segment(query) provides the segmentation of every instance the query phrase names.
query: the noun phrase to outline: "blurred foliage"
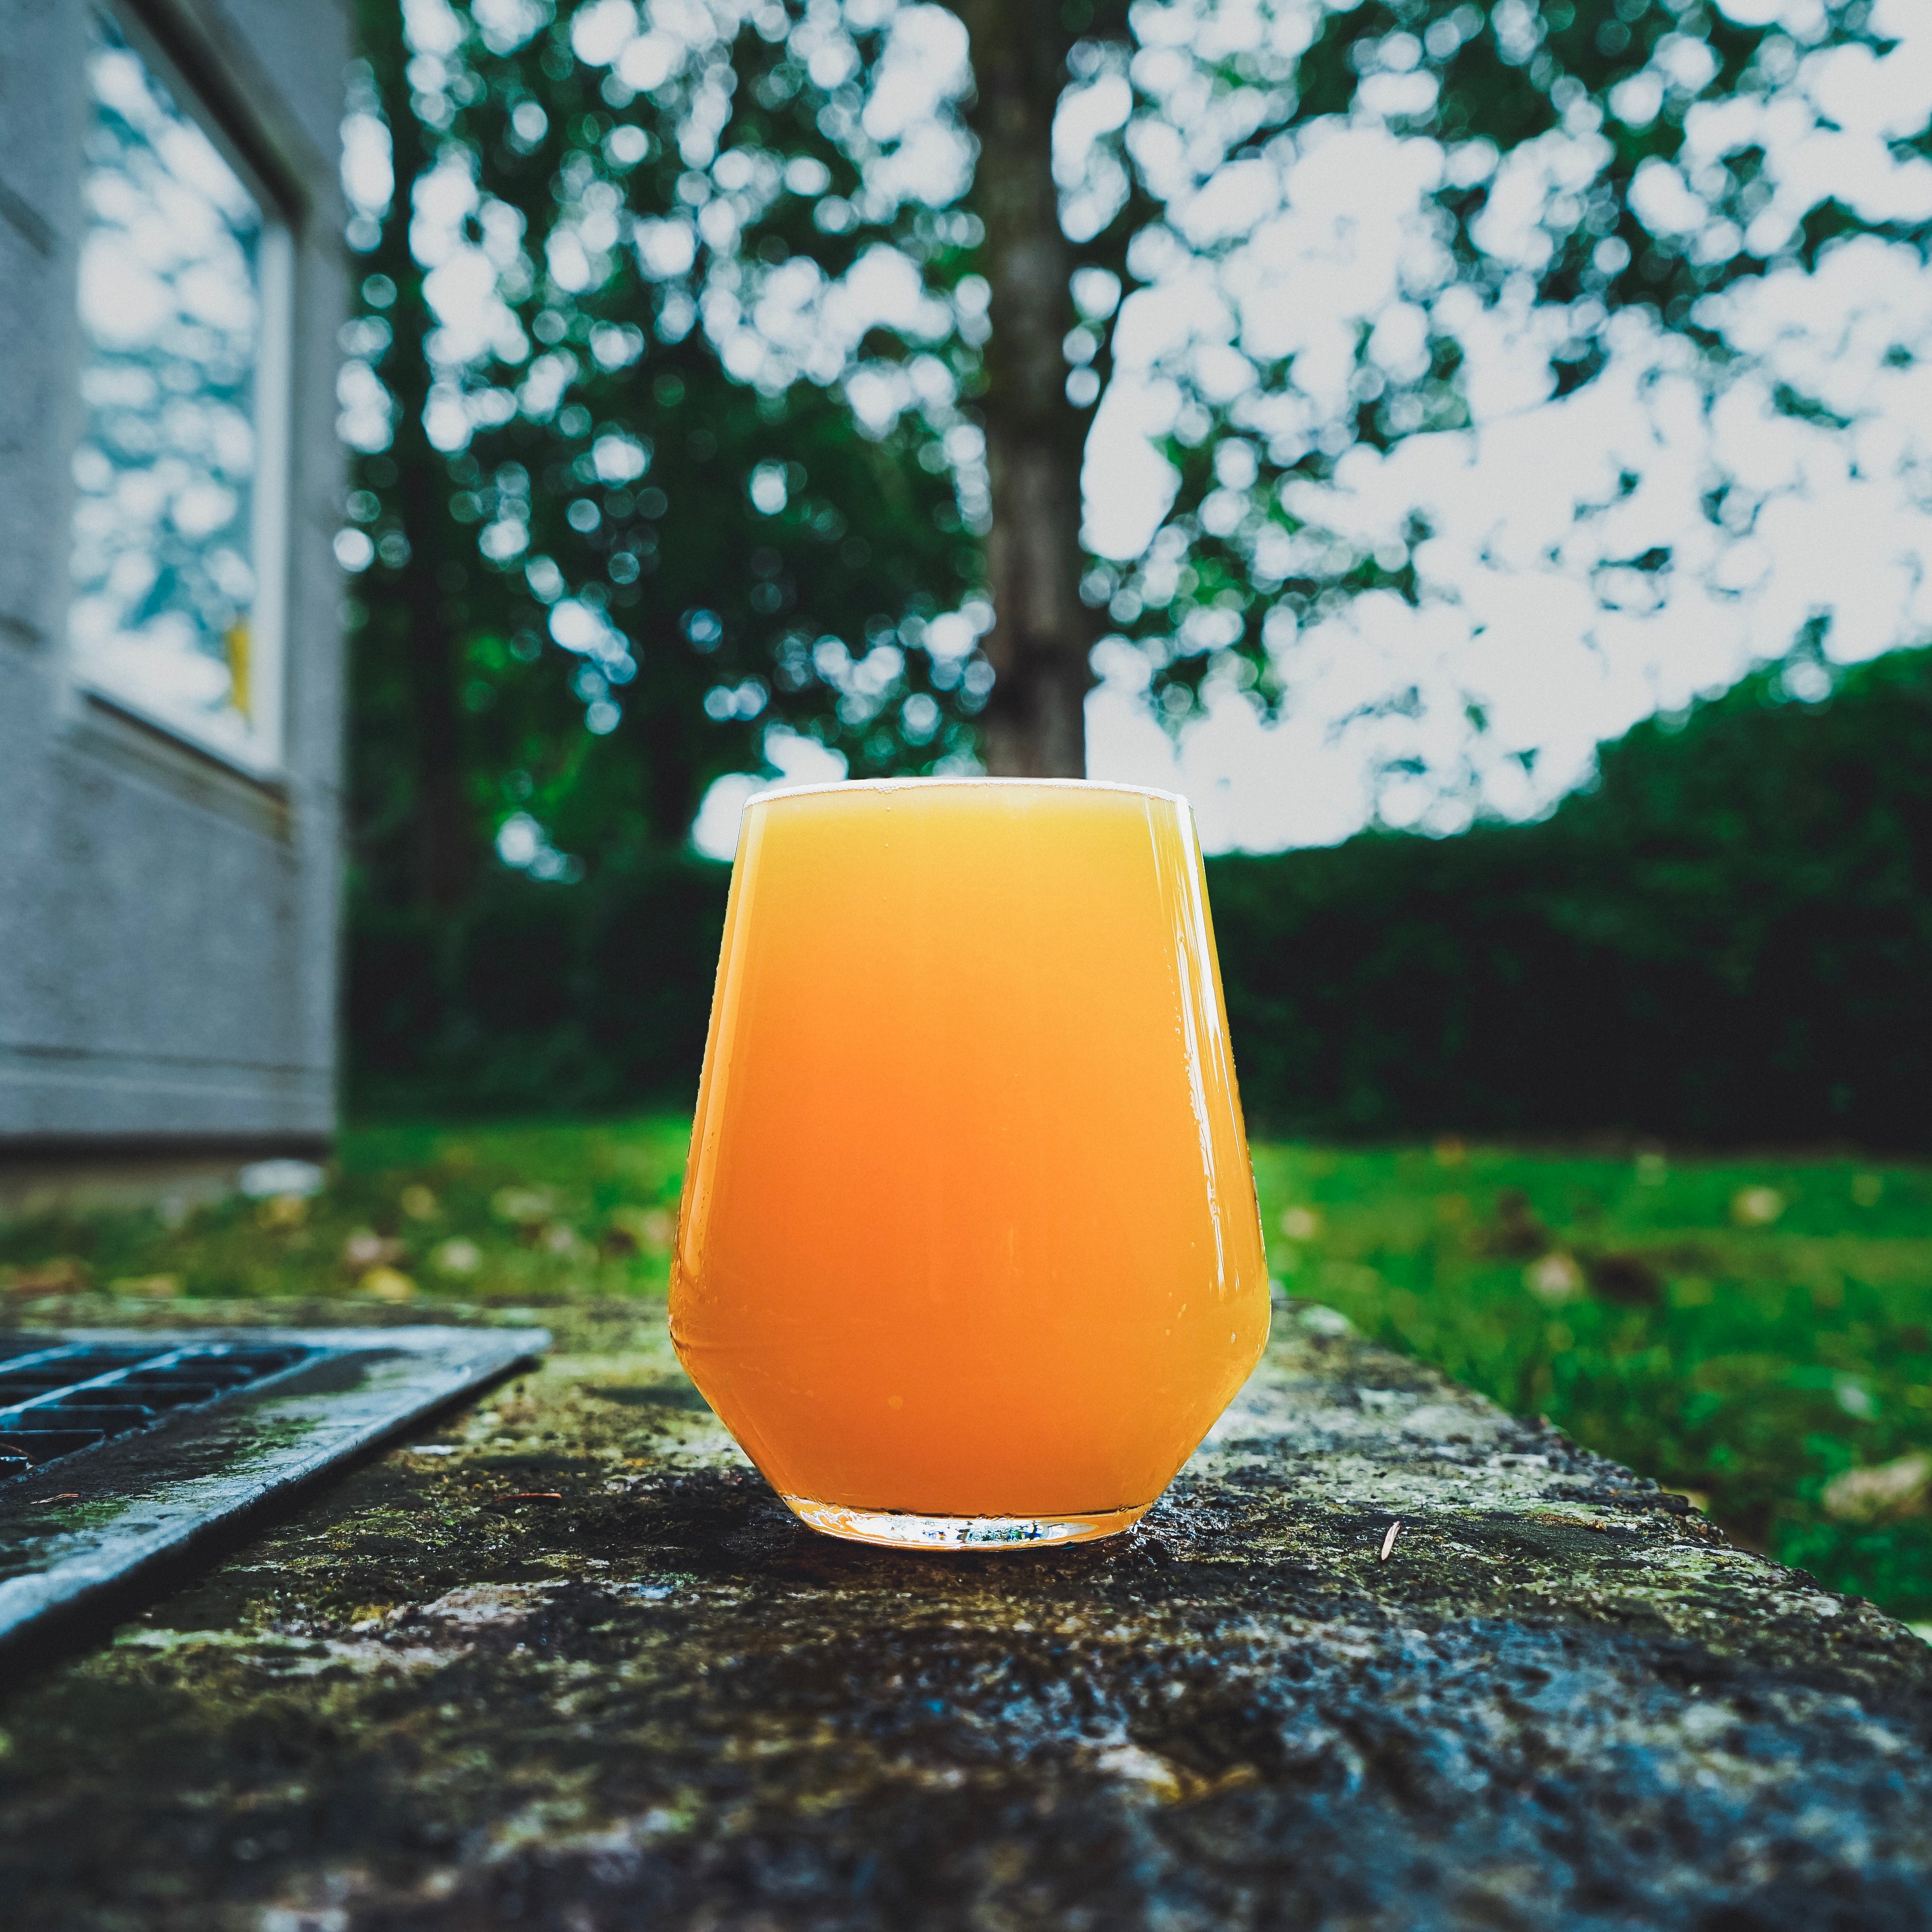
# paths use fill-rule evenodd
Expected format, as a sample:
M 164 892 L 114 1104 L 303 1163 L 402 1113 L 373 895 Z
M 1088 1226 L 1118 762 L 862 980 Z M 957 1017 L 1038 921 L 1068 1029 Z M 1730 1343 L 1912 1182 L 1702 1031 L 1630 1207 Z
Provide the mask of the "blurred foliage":
M 388 128 L 396 184 L 386 215 L 358 217 L 362 306 L 345 340 L 388 412 L 389 444 L 358 456 L 349 520 L 369 552 L 356 600 L 350 1061 L 352 1104 L 387 1113 L 611 1108 L 694 1084 L 724 899 L 724 873 L 680 851 L 710 780 L 761 764 L 774 722 L 817 736 L 862 773 L 969 762 L 989 669 L 975 650 L 929 651 L 928 626 L 976 580 L 974 397 L 986 326 L 976 217 L 894 188 L 895 142 L 867 131 L 891 8 L 745 0 L 641 92 L 578 30 L 611 0 L 412 8 L 410 42 L 394 0 L 360 0 L 363 53 L 351 106 Z M 1719 1141 L 1796 1136 L 1924 1146 L 1927 691 L 1922 656 L 1834 678 L 1814 638 L 1723 701 L 1641 728 L 1604 755 L 1602 782 L 1538 826 L 1482 826 L 1455 842 L 1376 834 L 1328 851 L 1214 862 L 1222 959 L 1247 1103 L 1258 1121 L 1323 1133 L 1628 1129 Z M 1817 47 L 1870 40 L 1862 5 L 1823 8 L 1804 32 L 1636 0 L 1604 9 L 1382 0 L 1309 16 L 1314 39 L 1212 53 L 1167 31 L 1179 14 L 1078 3 L 1064 10 L 1071 86 L 1124 83 L 1132 111 L 1090 152 L 1076 250 L 1083 322 L 1066 351 L 1088 408 L 1110 374 L 1118 302 L 1179 244 L 1162 200 L 1231 158 L 1273 158 L 1345 114 L 1442 145 L 1448 162 L 1406 301 L 1433 318 L 1444 288 L 1549 322 L 1552 390 L 1600 368 L 1612 311 L 1638 310 L 1722 360 L 1700 302 L 1770 264 L 1809 258 L 1853 218 L 1823 208 L 1797 233 L 1770 237 L 1756 160 L 1741 152 L 1696 188 L 1736 236 L 1719 251 L 1642 229 L 1630 200 L 1639 170 L 1676 163 L 1699 103 L 1774 92 Z M 1363 335 L 1359 391 L 1346 422 L 1280 418 L 1299 393 L 1286 364 L 1220 400 L 1189 388 L 1171 446 L 1181 494 L 1145 560 L 1090 572 L 1088 592 L 1144 649 L 1170 722 L 1222 674 L 1266 704 L 1276 688 L 1262 622 L 1380 586 L 1415 592 L 1408 554 L 1365 556 L 1294 522 L 1280 484 L 1329 478 L 1341 453 L 1463 421 L 1454 342 L 1427 331 L 1427 354 L 1405 376 Z M 823 368 L 747 346 L 760 292 L 793 267 L 835 278 L 872 249 L 890 249 L 921 289 L 917 326 L 877 330 Z M 1482 214 L 1510 157 L 1562 168 L 1530 225 L 1546 246 L 1528 263 L 1485 252 Z M 494 334 L 464 350 L 430 297 L 458 241 L 486 264 Z M 888 426 L 861 434 L 850 397 L 860 376 L 902 398 Z M 1183 147 L 1139 137 L 1164 121 Z
M 373 549 L 354 605 L 355 916 L 364 924 L 410 904 L 449 914 L 488 884 L 490 838 L 513 815 L 534 822 L 536 876 L 568 883 L 584 869 L 680 845 L 708 782 L 724 771 L 759 767 L 766 728 L 788 724 L 836 747 L 855 773 L 921 770 L 964 750 L 987 684 L 964 657 L 918 650 L 926 619 L 960 604 L 976 567 L 949 475 L 942 415 L 915 410 L 862 435 L 839 389 L 772 360 L 734 376 L 718 340 L 719 294 L 806 248 L 830 274 L 884 240 L 940 271 L 956 232 L 921 208 L 873 206 L 830 229 L 813 214 L 859 190 L 851 105 L 788 58 L 786 39 L 749 25 L 647 92 L 634 93 L 572 52 L 572 23 L 585 8 L 488 10 L 423 9 L 413 44 L 394 0 L 364 0 L 352 110 L 388 128 L 395 183 L 387 213 L 351 224 L 364 274 L 346 346 L 387 394 L 390 434 L 356 458 L 349 512 Z M 466 250 L 490 286 L 470 292 L 490 338 L 464 350 L 431 293 Z M 921 346 L 880 328 L 862 346 L 867 355 L 902 361 Z M 656 223 L 670 236 L 653 255 L 638 224 Z
M 1809 647 L 1686 715 L 1650 720 L 1602 752 L 1599 779 L 1536 825 L 1482 826 L 1452 839 L 1375 832 L 1328 850 L 1210 859 L 1208 878 L 1243 1098 L 1252 1121 L 1275 1131 L 1361 1136 L 1436 1131 L 1572 1134 L 1616 1129 L 1730 1145 L 1838 1140 L 1911 1150 L 1931 1147 L 1932 1035 L 1922 1018 L 1932 951 L 1932 652 L 1904 652 L 1834 674 Z M 657 1094 L 686 1106 L 695 1089 L 724 914 L 728 868 L 686 856 L 609 866 L 568 892 L 501 872 L 457 916 L 439 919 L 405 908 L 358 927 L 350 957 L 351 1103 L 356 1111 L 529 1112 L 617 1106 Z
M 1545 1412 L 1581 1442 L 1694 1496 L 1734 1534 L 1908 1617 L 1932 1618 L 1932 1485 L 1910 1480 L 1932 1430 L 1932 1169 L 1894 1165 L 1780 1160 L 1719 1163 L 1524 1154 L 1446 1141 L 1429 1148 L 1358 1150 L 1258 1142 L 1253 1153 L 1272 1267 L 1288 1293 L 1339 1308 L 1371 1336 L 1440 1366 L 1520 1413 Z M 603 1124 L 362 1129 L 347 1133 L 322 1195 L 0 1223 L 0 1295 L 12 1320 L 106 1322 L 136 1308 L 218 1301 L 246 1320 L 248 1300 L 338 1300 L 401 1317 L 515 1311 L 664 1292 L 689 1119 L 672 1115 Z
M 875 134 L 872 111 L 894 26 L 890 0 L 728 0 L 678 14 L 680 40 L 616 0 L 358 1 L 362 49 L 351 111 L 388 129 L 395 182 L 387 211 L 352 220 L 362 304 L 345 337 L 361 416 L 388 416 L 356 460 L 344 554 L 361 562 L 353 676 L 355 919 L 411 907 L 453 915 L 490 884 L 492 839 L 517 818 L 522 869 L 557 884 L 681 841 L 711 778 L 763 765 L 774 723 L 823 739 L 859 774 L 970 762 L 991 671 L 968 637 L 928 651 L 928 620 L 957 608 L 978 580 L 988 483 L 973 400 L 982 382 L 986 300 L 973 204 L 927 206 L 900 160 L 920 128 Z M 1768 100 L 1821 48 L 1876 42 L 1863 0 L 1832 0 L 1796 24 L 1744 24 L 1693 0 L 1618 0 L 1616 7 L 1388 0 L 1311 11 L 1259 10 L 1252 44 L 1216 43 L 1189 10 L 1067 0 L 1059 12 L 1070 89 L 1124 88 L 1126 118 L 1103 123 L 1064 191 L 1081 324 L 1066 336 L 1068 406 L 1084 418 L 1111 379 L 1120 300 L 1188 250 L 1168 215 L 1226 161 L 1282 162 L 1344 124 L 1440 145 L 1444 166 L 1399 296 L 1422 334 L 1417 356 L 1392 356 L 1365 322 L 1346 415 L 1324 421 L 1287 360 L 1214 388 L 1185 357 L 1171 370 L 1183 403 L 1168 446 L 1180 494 L 1145 557 L 1088 572 L 1096 634 L 1109 622 L 1140 649 L 1163 718 L 1178 724 L 1217 677 L 1269 705 L 1295 626 L 1365 589 L 1417 593 L 1408 539 L 1368 549 L 1316 522 L 1290 484 L 1325 483 L 1343 454 L 1466 422 L 1450 291 L 1520 329 L 1557 394 L 1598 370 L 1618 311 L 1642 314 L 1723 364 L 1704 297 L 1855 232 L 1893 233 L 1832 201 L 1780 227 L 1761 152 L 1748 146 L 1684 176 L 1687 130 L 1708 107 Z M 908 320 L 818 354 L 761 338 L 759 304 L 784 277 L 807 268 L 821 290 L 874 250 L 919 287 Z M 1700 226 L 1654 231 L 1634 212 L 1633 184 L 1660 167 L 1705 211 Z M 1502 248 L 1485 219 L 1501 182 L 1530 181 L 1527 238 Z M 472 341 L 430 299 L 440 274 L 446 295 L 470 274 L 470 308 L 495 317 Z M 899 399 L 862 434 L 851 398 L 860 381 Z
M 1613 1127 L 1730 1145 L 1836 1140 L 1918 1150 L 1931 1146 L 1932 1032 L 1924 1024 L 1925 987 L 1932 982 L 1932 651 L 1902 652 L 1836 674 L 1804 647 L 1713 701 L 1645 722 L 1600 754 L 1599 779 L 1538 824 L 1480 826 L 1452 839 L 1373 832 L 1330 849 L 1210 862 L 1214 916 L 1244 1102 L 1252 1118 L 1276 1130 L 1367 1134 L 1420 1131 L 1573 1133 Z
M 619 1108 L 658 1096 L 688 1106 L 696 1090 L 722 936 L 730 868 L 688 854 L 645 851 L 600 868 L 569 890 L 497 868 L 450 914 L 411 906 L 364 908 L 350 935 L 346 1010 L 347 1100 L 353 1118 L 556 1113 Z
M 1083 80 L 1120 74 L 1132 88 L 1132 112 L 1100 158 L 1139 218 L 1118 256 L 1124 293 L 1156 280 L 1180 258 L 1232 266 L 1251 243 L 1247 224 L 1210 241 L 1184 241 L 1170 215 L 1220 166 L 1244 161 L 1286 168 L 1345 130 L 1381 129 L 1401 143 L 1432 144 L 1418 224 L 1383 313 L 1360 320 L 1348 395 L 1339 414 L 1253 325 L 1257 268 L 1240 267 L 1219 290 L 1231 320 L 1199 324 L 1220 353 L 1202 358 L 1192 342 L 1164 365 L 1180 404 L 1162 450 L 1178 476 L 1176 497 L 1145 554 L 1126 562 L 1096 562 L 1084 593 L 1146 656 L 1153 693 L 1170 728 L 1195 716 L 1210 682 L 1242 691 L 1266 711 L 1282 698 L 1280 663 L 1299 629 L 1369 590 L 1418 599 L 1414 552 L 1432 533 L 1420 517 L 1397 537 L 1364 540 L 1348 490 L 1328 492 L 1351 452 L 1386 452 L 1412 436 L 1469 427 L 1466 343 L 1490 327 L 1503 331 L 1547 397 L 1570 394 L 1602 372 L 1632 325 L 1659 330 L 1694 352 L 1683 361 L 1714 400 L 1734 362 L 1721 328 L 1724 292 L 1860 235 L 1901 242 L 1924 259 L 1925 225 L 1861 213 L 1772 159 L 1764 142 L 1774 103 L 1785 135 L 1833 125 L 1797 81 L 1807 58 L 1834 47 L 1886 52 L 1868 0 L 1826 0 L 1804 9 L 1726 8 L 1689 0 L 1367 0 L 1260 15 L 1288 29 L 1196 51 L 1172 26 L 1182 11 L 1149 9 L 1107 35 L 1108 9 L 1069 8 L 1095 23 L 1069 62 Z M 1931 124 L 1890 142 L 1895 162 L 1932 156 Z M 1824 401 L 1784 387 L 1775 406 L 1794 416 L 1831 419 Z M 1667 572 L 1673 552 L 1661 545 L 1601 566 Z M 1111 323 L 1090 322 L 1102 340 L 1095 370 L 1110 373 Z M 1658 212 L 1666 190 L 1684 213 L 1675 229 Z M 1721 486 L 1704 506 L 1714 518 L 1726 507 Z M 1134 138 L 1164 120 L 1173 139 Z

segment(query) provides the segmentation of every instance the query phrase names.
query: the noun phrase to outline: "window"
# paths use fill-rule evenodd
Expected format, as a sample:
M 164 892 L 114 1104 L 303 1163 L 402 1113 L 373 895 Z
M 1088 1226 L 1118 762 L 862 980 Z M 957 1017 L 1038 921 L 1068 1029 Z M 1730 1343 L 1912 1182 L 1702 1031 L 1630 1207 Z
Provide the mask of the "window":
M 280 765 L 282 602 L 291 256 L 289 236 L 240 156 L 132 25 L 103 10 L 91 10 L 79 288 L 82 428 L 76 452 L 70 640 L 79 681 L 94 693 L 254 772 L 272 772 Z

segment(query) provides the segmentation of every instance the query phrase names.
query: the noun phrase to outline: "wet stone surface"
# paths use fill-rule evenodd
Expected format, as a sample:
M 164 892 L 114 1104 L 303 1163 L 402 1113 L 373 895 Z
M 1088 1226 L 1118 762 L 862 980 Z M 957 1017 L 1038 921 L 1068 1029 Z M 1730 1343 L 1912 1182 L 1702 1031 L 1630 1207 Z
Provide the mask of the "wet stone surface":
M 910 1558 L 826 1540 L 798 1526 L 744 1462 L 676 1368 L 652 1309 L 544 1313 L 559 1340 L 549 1364 L 339 1480 L 92 1651 L 11 1677 L 0 1716 L 0 1910 L 8 1923 L 225 1932 L 467 1932 L 467 1928 L 1889 1928 L 1932 1925 L 1932 1649 L 1880 1613 L 1728 1544 L 1678 1499 L 1347 1334 L 1322 1310 L 1282 1312 L 1264 1367 L 1168 1497 L 1130 1536 L 1064 1552 Z

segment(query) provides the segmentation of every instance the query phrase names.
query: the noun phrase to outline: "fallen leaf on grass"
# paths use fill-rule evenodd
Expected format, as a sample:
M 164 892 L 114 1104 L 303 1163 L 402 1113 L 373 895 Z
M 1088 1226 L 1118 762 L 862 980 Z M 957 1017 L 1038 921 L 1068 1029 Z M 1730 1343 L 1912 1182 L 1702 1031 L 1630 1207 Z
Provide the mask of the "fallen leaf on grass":
M 1585 1288 L 1584 1274 L 1576 1261 L 1568 1254 L 1558 1251 L 1545 1256 L 1530 1264 L 1524 1273 L 1525 1286 L 1546 1304 L 1554 1307 L 1582 1296 Z
M 508 1186 L 498 1190 L 491 1198 L 492 1212 L 500 1220 L 521 1228 L 538 1228 L 550 1216 L 556 1203 L 556 1191 L 549 1188 Z
M 1616 1252 L 1595 1256 L 1588 1264 L 1587 1270 L 1590 1286 L 1600 1298 L 1626 1306 L 1652 1305 L 1661 1300 L 1664 1285 L 1660 1274 L 1646 1257 L 1632 1252 Z
M 1504 1188 L 1496 1196 L 1494 1220 L 1478 1232 L 1474 1244 L 1478 1252 L 1496 1258 L 1532 1259 L 1547 1252 L 1552 1246 L 1552 1232 L 1534 1213 L 1527 1193 L 1518 1188 Z
M 431 1256 L 432 1264 L 440 1274 L 458 1277 L 474 1273 L 482 1264 L 482 1252 L 476 1243 L 462 1238 L 453 1238 L 439 1244 Z
M 666 1209 L 621 1207 L 612 1210 L 600 1243 L 607 1253 L 617 1255 L 633 1252 L 659 1254 L 669 1252 L 675 1237 L 675 1217 Z
M 358 1292 L 364 1297 L 386 1302 L 398 1303 L 413 1299 L 417 1292 L 416 1285 L 409 1276 L 393 1268 L 380 1267 L 370 1269 L 359 1279 Z
M 120 1278 L 110 1282 L 110 1292 L 118 1297 L 170 1299 L 181 1296 L 183 1284 L 179 1275 L 164 1274 L 146 1276 Z
M 1837 1520 L 1870 1523 L 1900 1519 L 1924 1512 L 1932 1502 L 1932 1454 L 1918 1450 L 1873 1467 L 1846 1471 L 1832 1480 L 1822 1492 L 1821 1502 L 1826 1514 Z
M 372 1229 L 360 1228 L 351 1233 L 345 1242 L 343 1251 L 344 1263 L 351 1269 L 359 1270 L 391 1265 L 400 1258 L 405 1251 L 402 1242 L 382 1236 Z
M 0 1270 L 0 1292 L 24 1298 L 85 1292 L 91 1283 L 86 1265 L 72 1256 L 59 1256 L 21 1268 Z

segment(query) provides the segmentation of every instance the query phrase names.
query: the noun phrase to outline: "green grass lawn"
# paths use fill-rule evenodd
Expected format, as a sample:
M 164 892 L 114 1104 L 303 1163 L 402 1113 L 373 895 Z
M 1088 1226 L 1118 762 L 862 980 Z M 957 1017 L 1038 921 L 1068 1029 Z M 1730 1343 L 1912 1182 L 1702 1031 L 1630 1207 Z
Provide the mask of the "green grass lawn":
M 1932 1169 L 1842 1161 L 1664 1162 L 1532 1154 L 1444 1143 L 1436 1148 L 1349 1150 L 1278 1144 L 1256 1148 L 1257 1178 L 1274 1272 L 1291 1293 L 1332 1305 L 1374 1339 L 1434 1363 L 1516 1412 L 1546 1414 L 1580 1441 L 1693 1496 L 1737 1537 L 1913 1620 L 1932 1619 Z M 663 1291 L 688 1122 L 662 1116 L 598 1124 L 361 1129 L 345 1134 L 331 1186 L 314 1201 L 229 1202 L 181 1213 L 122 1213 L 0 1225 L 0 1287 L 17 1322 L 70 1315 L 82 1295 L 92 1319 L 104 1300 L 314 1298 L 517 1309 Z
M 1932 1612 L 1932 1179 L 1927 1169 L 1849 1162 L 1616 1161 L 1444 1145 L 1437 1149 L 1361 1151 L 1275 1145 L 1256 1150 L 1273 1266 L 1291 1289 L 1340 1309 L 1372 1337 L 1432 1362 L 1519 1412 L 1546 1414 L 1580 1441 L 1690 1495 L 1739 1539 L 1914 1620 Z

